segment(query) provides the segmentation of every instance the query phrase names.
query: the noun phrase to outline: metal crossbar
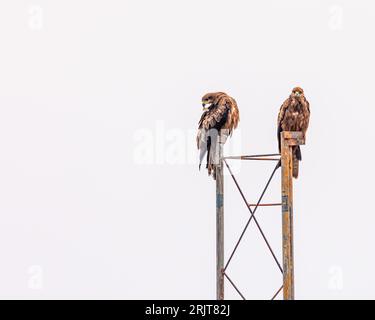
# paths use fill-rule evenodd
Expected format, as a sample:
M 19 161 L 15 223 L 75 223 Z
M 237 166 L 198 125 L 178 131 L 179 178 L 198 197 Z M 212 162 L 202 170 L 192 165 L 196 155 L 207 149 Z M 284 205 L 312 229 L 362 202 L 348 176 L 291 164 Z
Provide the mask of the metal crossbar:
M 226 278 L 227 278 L 229 282 L 241 297 L 243 300 L 247 300 L 246 299 L 244 296 L 237 287 L 225 271 L 224 273 L 223 273 Z
M 224 299 L 224 281 L 226 278 L 243 300 L 245 298 L 233 281 L 228 275 L 228 268 L 252 220 L 253 220 L 278 268 L 283 275 L 283 284 L 272 297 L 271 300 L 275 299 L 282 290 L 284 300 L 294 300 L 294 268 L 293 243 L 293 148 L 304 144 L 304 136 L 303 132 L 284 131 L 280 135 L 280 153 L 252 155 L 233 156 L 223 157 L 222 143 L 219 147 L 220 156 L 219 157 L 220 161 L 216 169 L 216 222 L 217 230 L 216 247 L 217 295 L 217 299 Z M 223 172 L 225 166 L 227 168 L 246 206 L 250 213 L 250 215 L 225 265 L 224 264 L 224 180 Z M 227 160 L 244 160 L 267 161 L 273 161 L 277 162 L 271 174 L 256 203 L 252 203 L 248 202 Z M 257 211 L 258 207 L 272 207 L 280 205 L 282 214 L 282 267 L 275 254 L 268 240 L 255 215 Z M 262 203 L 263 198 L 278 168 L 281 168 L 281 203 Z
M 276 158 L 267 158 L 270 157 L 279 156 L 279 154 L 269 154 L 267 155 L 254 155 L 250 156 L 228 157 L 224 157 L 223 161 L 231 176 L 246 206 L 250 213 L 250 216 L 241 233 L 238 240 L 235 245 L 223 270 L 223 274 L 226 278 L 243 300 L 246 300 L 244 296 L 228 275 L 227 270 L 243 238 L 252 220 L 254 221 L 262 237 L 266 244 L 268 249 L 271 254 L 281 273 L 283 274 L 283 270 L 280 263 L 277 258 L 264 232 L 255 216 L 258 207 L 275 206 L 281 206 L 281 203 L 260 204 L 276 172 L 279 167 L 280 157 Z M 227 161 L 227 159 L 254 160 L 269 160 L 278 161 L 278 164 L 274 168 L 256 204 L 249 204 L 242 190 Z M 281 291 L 283 286 L 280 287 L 272 297 L 271 300 L 274 300 Z
M 271 299 L 272 300 L 274 300 L 276 298 L 283 288 L 283 284 L 274 295 Z

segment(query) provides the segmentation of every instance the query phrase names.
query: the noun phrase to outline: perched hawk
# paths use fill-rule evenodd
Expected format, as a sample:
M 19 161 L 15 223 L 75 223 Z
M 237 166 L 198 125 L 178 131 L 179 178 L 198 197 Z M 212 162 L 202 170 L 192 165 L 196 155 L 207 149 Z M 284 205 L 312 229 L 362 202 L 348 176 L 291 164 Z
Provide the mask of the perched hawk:
M 209 93 L 203 96 L 202 101 L 203 113 L 198 124 L 197 146 L 200 151 L 200 158 L 199 169 L 200 169 L 202 161 L 207 152 L 207 162 L 206 167 L 208 170 L 208 174 L 213 176 L 216 180 L 216 166 L 219 160 L 218 155 L 219 147 L 218 149 L 219 137 L 220 137 L 223 144 L 226 140 L 226 139 L 238 125 L 239 119 L 239 112 L 236 101 L 225 93 L 221 92 L 217 92 L 215 93 Z
M 279 152 L 281 152 L 281 139 L 280 135 L 282 131 L 301 131 L 305 138 L 308 127 L 310 115 L 309 103 L 305 98 L 303 89 L 299 87 L 295 87 L 292 92 L 288 99 L 284 102 L 280 109 L 278 117 L 278 140 Z M 300 146 L 294 146 L 293 149 L 293 177 L 296 178 L 298 177 L 299 163 L 302 159 L 301 153 Z

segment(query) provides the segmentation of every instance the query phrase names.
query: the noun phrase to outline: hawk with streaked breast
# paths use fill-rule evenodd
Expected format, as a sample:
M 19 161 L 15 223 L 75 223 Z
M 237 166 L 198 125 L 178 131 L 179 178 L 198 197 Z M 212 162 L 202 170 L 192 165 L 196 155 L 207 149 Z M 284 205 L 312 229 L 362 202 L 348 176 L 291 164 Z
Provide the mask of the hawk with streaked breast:
M 200 151 L 200 156 L 199 169 L 200 169 L 202 161 L 207 152 L 207 160 L 206 167 L 210 176 L 211 174 L 215 180 L 216 178 L 216 166 L 219 162 L 218 155 L 219 150 L 218 145 L 220 138 L 221 144 L 225 142 L 227 137 L 232 134 L 233 130 L 238 127 L 239 117 L 239 112 L 237 104 L 235 100 L 224 92 L 217 92 L 213 93 L 207 93 L 202 98 L 203 113 L 198 123 L 197 146 Z
M 282 131 L 301 131 L 305 137 L 309 125 L 310 113 L 309 102 L 306 100 L 303 89 L 299 87 L 295 87 L 292 91 L 288 99 L 285 100 L 280 109 L 278 117 L 278 140 L 279 152 L 281 152 L 281 137 L 280 135 Z M 292 148 L 293 156 L 293 177 L 298 179 L 299 167 L 299 163 L 302 159 L 301 151 L 300 146 L 296 146 Z

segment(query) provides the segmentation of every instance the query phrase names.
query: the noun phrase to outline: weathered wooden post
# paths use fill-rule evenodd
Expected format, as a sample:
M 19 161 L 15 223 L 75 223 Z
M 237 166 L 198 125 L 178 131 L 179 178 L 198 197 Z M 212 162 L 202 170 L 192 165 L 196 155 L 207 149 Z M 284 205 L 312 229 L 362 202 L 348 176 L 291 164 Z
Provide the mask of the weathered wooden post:
M 304 138 L 302 132 L 281 132 L 281 154 L 282 176 L 282 233 L 283 255 L 283 292 L 284 300 L 294 300 L 294 268 L 293 245 L 293 180 L 292 176 L 293 164 L 292 147 L 295 146 L 304 144 Z
M 221 140 L 221 136 L 219 136 L 218 151 L 218 164 L 216 170 L 216 273 L 217 277 L 216 284 L 217 300 L 224 300 L 224 188 L 223 165 L 223 141 Z

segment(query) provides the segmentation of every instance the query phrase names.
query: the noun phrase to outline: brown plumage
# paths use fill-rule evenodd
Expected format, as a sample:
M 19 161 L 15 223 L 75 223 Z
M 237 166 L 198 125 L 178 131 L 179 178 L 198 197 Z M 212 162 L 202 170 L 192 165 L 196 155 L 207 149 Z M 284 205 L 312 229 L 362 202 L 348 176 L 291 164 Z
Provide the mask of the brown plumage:
M 292 92 L 288 99 L 285 100 L 280 109 L 278 117 L 278 137 L 279 153 L 281 150 L 281 146 L 280 135 L 282 131 L 302 131 L 306 138 L 306 132 L 308 128 L 310 115 L 309 102 L 306 100 L 303 89 L 299 87 L 295 87 Z M 298 177 L 299 163 L 302 159 L 301 151 L 299 146 L 295 146 L 297 147 L 293 147 L 293 177 L 296 178 Z
M 216 178 L 216 172 L 215 168 L 218 163 L 218 149 L 219 136 L 223 144 L 225 142 L 227 137 L 232 134 L 233 130 L 237 127 L 239 120 L 239 112 L 236 101 L 225 93 L 221 92 L 217 92 L 215 93 L 208 93 L 202 97 L 202 103 L 204 111 L 198 124 L 197 146 L 200 151 L 200 160 L 199 167 L 200 169 L 203 158 L 207 151 L 207 162 L 206 167 L 210 176 L 211 174 L 215 180 Z M 207 108 L 206 105 L 210 105 Z

